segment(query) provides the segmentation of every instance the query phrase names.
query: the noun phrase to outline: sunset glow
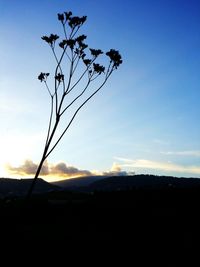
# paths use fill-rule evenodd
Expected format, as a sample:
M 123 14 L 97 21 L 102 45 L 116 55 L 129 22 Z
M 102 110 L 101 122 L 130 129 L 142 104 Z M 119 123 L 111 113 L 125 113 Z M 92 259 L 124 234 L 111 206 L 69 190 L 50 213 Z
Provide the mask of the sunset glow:
M 49 86 L 53 86 L 55 61 L 49 48 L 40 37 L 53 33 L 62 37 L 62 28 L 57 18 L 57 13 L 73 10 L 74 15 L 87 16 L 88 20 L 84 26 L 82 34 L 86 34 L 91 47 L 96 49 L 101 48 L 104 52 L 112 48 L 119 50 L 123 59 L 123 63 L 106 84 L 104 88 L 80 112 L 62 140 L 47 160 L 44 172 L 40 176 L 48 180 L 55 180 L 72 177 L 88 176 L 98 174 L 105 175 L 115 173 L 145 173 L 191 177 L 200 177 L 200 127 L 199 123 L 200 111 L 199 71 L 200 67 L 200 55 L 199 51 L 200 43 L 200 2 L 195 0 L 187 1 L 151 1 L 145 0 L 105 1 L 96 2 L 77 0 L 53 1 L 43 0 L 23 1 L 0 1 L 0 29 L 1 33 L 0 54 L 2 64 L 0 64 L 0 177 L 32 177 L 40 160 L 46 136 L 50 109 L 50 99 L 43 84 L 37 78 L 41 72 L 50 72 L 50 79 Z M 62 127 L 70 120 L 71 109 L 63 122 Z

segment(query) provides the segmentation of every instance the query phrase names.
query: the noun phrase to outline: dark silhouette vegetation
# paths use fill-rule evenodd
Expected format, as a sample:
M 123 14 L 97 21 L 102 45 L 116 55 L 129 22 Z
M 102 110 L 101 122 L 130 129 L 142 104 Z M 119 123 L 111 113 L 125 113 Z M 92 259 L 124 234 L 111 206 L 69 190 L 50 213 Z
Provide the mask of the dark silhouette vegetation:
M 88 37 L 80 32 L 87 19 L 87 16 L 77 17 L 79 16 L 73 16 L 71 11 L 58 14 L 58 20 L 62 27 L 63 37 L 60 38 L 57 34 L 52 34 L 43 36 L 42 39 L 50 48 L 55 60 L 55 70 L 53 74 L 46 72 L 41 72 L 38 77 L 39 81 L 45 84 L 50 100 L 50 114 L 46 139 L 41 159 L 28 193 L 27 198 L 29 199 L 33 191 L 37 179 L 40 174 L 42 168 L 45 161 L 55 148 L 68 130 L 78 113 L 101 89 L 106 83 L 112 74 L 122 63 L 122 58 L 118 50 L 111 49 L 105 53 L 100 49 L 89 48 L 85 41 Z M 48 82 L 52 75 L 54 86 L 51 90 Z M 65 126 L 60 128 L 60 122 L 65 120 Z M 65 117 L 68 110 L 70 110 L 71 114 Z M 105 59 L 101 58 L 105 55 Z M 103 65 L 99 63 L 103 61 Z
M 144 253 L 151 252 L 155 257 L 155 253 L 160 255 L 167 251 L 169 253 L 165 259 L 165 264 L 172 254 L 177 256 L 178 250 L 181 251 L 182 258 L 191 250 L 195 249 L 200 237 L 200 216 L 199 212 L 200 202 L 200 179 L 196 178 L 181 178 L 146 175 L 134 175 L 136 176 L 118 177 L 109 177 L 105 179 L 92 180 L 92 182 L 83 186 L 78 184 L 69 190 L 66 185 L 62 187 L 52 185 L 47 189 L 33 194 L 28 206 L 24 206 L 24 195 L 13 197 L 1 197 L 0 202 L 0 225 L 3 230 L 1 234 L 1 242 L 8 240 L 14 240 L 35 242 L 50 242 L 55 245 L 61 242 L 68 244 L 73 241 L 83 244 L 87 241 L 93 242 L 109 242 L 114 245 L 130 244 L 133 255 L 137 255 L 137 250 Z
M 59 187 L 74 191 L 88 192 L 99 191 L 120 191 L 124 190 L 125 191 L 131 189 L 148 189 L 181 188 L 195 188 L 200 187 L 200 178 L 178 178 L 170 176 L 159 176 L 142 174 L 140 175 L 134 175 L 105 177 L 99 176 L 84 177 L 73 179 L 67 179 L 62 181 L 53 182 L 52 184 L 59 186 Z
M 0 198 L 4 199 L 5 198 L 13 198 L 22 197 L 26 195 L 27 194 L 27 190 L 29 189 L 33 179 L 16 179 L 4 178 L 0 178 Z M 34 194 L 39 194 L 47 192 L 54 191 L 60 189 L 58 186 L 51 184 L 47 182 L 40 178 L 39 177 L 36 183 L 33 193 Z

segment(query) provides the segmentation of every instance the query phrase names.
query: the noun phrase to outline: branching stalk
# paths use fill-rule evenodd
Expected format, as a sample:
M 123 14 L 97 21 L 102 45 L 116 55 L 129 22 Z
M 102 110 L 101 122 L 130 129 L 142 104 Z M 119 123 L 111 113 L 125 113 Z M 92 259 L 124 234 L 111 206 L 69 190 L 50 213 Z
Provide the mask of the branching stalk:
M 44 82 L 51 99 L 50 113 L 47 134 L 42 156 L 33 180 L 27 195 L 28 200 L 31 197 L 36 181 L 40 174 L 45 161 L 53 151 L 61 140 L 71 125 L 78 113 L 88 102 L 91 99 L 96 95 L 105 84 L 113 72 L 122 62 L 121 56 L 118 51 L 112 49 L 105 54 L 109 57 L 109 63 L 107 68 L 95 62 L 97 59 L 103 52 L 99 49 L 90 49 L 90 59 L 87 59 L 86 52 L 87 45 L 83 42 L 86 37 L 86 35 L 76 36 L 79 30 L 85 22 L 87 17 L 86 16 L 80 17 L 73 17 L 71 12 L 65 12 L 62 14 L 58 14 L 58 20 L 62 23 L 64 35 L 64 39 L 59 45 L 63 50 L 59 59 L 55 51 L 56 40 L 60 37 L 52 33 L 49 37 L 44 35 L 42 39 L 48 43 L 52 50 L 56 63 L 54 75 L 54 92 L 52 93 L 48 86 L 47 81 L 49 74 L 41 72 L 38 78 L 41 82 Z M 79 99 L 84 95 L 90 85 L 94 83 L 101 75 L 104 75 L 104 79 L 100 86 L 91 93 L 75 110 L 71 118 L 59 137 L 54 140 L 56 132 L 59 127 L 60 119 L 69 108 Z M 71 102 L 67 104 L 63 104 L 65 99 L 71 91 L 76 89 L 77 86 L 86 74 L 88 77 L 87 85 L 83 86 L 82 92 L 78 91 Z M 68 80 L 67 85 L 62 67 L 62 63 L 65 57 L 67 58 L 70 65 L 69 67 Z M 85 67 L 85 69 L 72 85 L 72 79 L 80 63 Z M 69 34 L 66 27 L 67 23 L 69 27 Z M 60 86 L 62 86 L 62 91 L 60 91 Z M 69 54 L 71 51 L 71 59 Z M 55 118 L 53 118 L 55 113 Z

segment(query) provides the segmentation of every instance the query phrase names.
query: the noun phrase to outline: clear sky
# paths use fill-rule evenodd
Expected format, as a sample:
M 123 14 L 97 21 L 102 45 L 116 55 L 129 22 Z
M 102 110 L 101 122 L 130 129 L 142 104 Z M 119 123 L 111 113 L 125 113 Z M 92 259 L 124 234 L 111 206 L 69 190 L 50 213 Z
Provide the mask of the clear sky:
M 76 172 L 81 175 L 85 173 L 132 172 L 191 177 L 200 177 L 200 15 L 200 0 L 108 0 L 95 1 L 91 0 L 0 0 L 0 153 L 0 176 L 13 177 L 31 177 L 34 169 L 40 159 L 46 132 L 49 113 L 49 98 L 43 84 L 36 79 L 40 71 L 51 72 L 54 65 L 53 56 L 49 48 L 40 37 L 52 33 L 62 35 L 62 28 L 57 19 L 57 13 L 71 10 L 74 15 L 82 16 L 87 14 L 88 18 L 82 32 L 88 36 L 87 43 L 94 48 L 101 48 L 104 52 L 112 48 L 119 50 L 123 58 L 123 64 L 114 73 L 103 89 L 83 109 L 79 114 L 64 138 L 48 159 L 49 177 L 55 177 L 59 169 L 61 177 L 65 177 Z

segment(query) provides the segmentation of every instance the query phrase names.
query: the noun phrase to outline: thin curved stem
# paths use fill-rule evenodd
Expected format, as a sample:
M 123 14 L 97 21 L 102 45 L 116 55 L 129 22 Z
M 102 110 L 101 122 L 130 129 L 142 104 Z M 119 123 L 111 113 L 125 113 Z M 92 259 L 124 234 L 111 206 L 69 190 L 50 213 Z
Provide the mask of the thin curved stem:
M 79 30 L 80 29 L 80 25 L 79 25 L 74 33 L 75 28 L 73 28 L 71 33 L 69 39 L 73 39 L 76 34 Z
M 49 122 L 48 126 L 49 125 L 46 139 L 45 146 L 46 148 L 47 145 L 50 133 L 52 121 L 53 115 L 53 96 L 51 99 L 51 109 Z
M 63 29 L 66 40 L 67 40 L 67 34 L 65 24 L 61 24 L 63 25 Z
M 61 111 L 60 116 L 62 116 L 69 107 L 78 99 L 84 94 L 88 87 L 91 81 L 92 80 L 89 80 L 86 86 L 82 92 L 67 106 L 66 106 L 62 112 Z
M 45 85 L 50 96 L 52 97 L 52 94 L 48 86 L 46 81 L 44 81 Z
M 99 73 L 92 79 L 90 80 L 93 81 L 99 77 L 100 73 Z
M 66 132 L 67 131 L 74 120 L 76 116 L 78 113 L 87 102 L 101 89 L 108 79 L 112 72 L 112 69 L 109 74 L 107 76 L 104 81 L 99 88 L 88 97 L 78 108 L 75 112 L 67 126 L 60 136 L 57 140 L 56 142 L 50 150 L 46 155 L 46 158 L 50 155 L 60 141 Z
M 80 57 L 78 57 L 78 59 L 73 70 L 72 75 L 74 74 L 80 61 Z M 74 63 L 76 61 L 77 57 L 74 59 Z
M 59 83 L 57 87 L 57 82 L 55 78 L 54 77 L 55 81 L 55 89 L 56 105 L 56 115 L 58 111 L 58 93 L 57 93 L 59 85 L 61 84 Z M 58 65 L 61 73 L 62 75 L 63 73 L 62 68 L 60 64 L 54 49 L 52 49 L 54 57 L 55 57 L 57 63 L 57 67 Z M 65 91 L 65 80 L 64 78 L 62 82 L 63 86 L 63 94 Z M 55 76 L 57 75 L 57 71 L 56 69 Z
M 95 57 L 87 67 L 86 69 L 75 83 L 70 89 L 67 93 L 70 93 L 82 79 L 86 73 L 89 69 L 92 64 L 95 60 L 96 59 Z

